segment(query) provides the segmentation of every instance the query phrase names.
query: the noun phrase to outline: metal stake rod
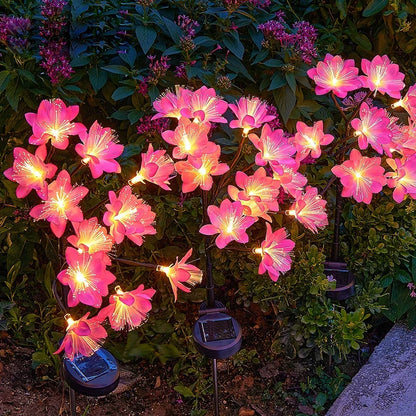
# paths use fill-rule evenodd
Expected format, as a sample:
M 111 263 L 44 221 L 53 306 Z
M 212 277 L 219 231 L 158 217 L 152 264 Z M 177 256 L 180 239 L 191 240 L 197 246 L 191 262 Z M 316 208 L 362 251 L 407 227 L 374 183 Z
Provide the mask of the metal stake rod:
M 75 391 L 71 388 L 69 388 L 69 396 L 70 406 L 71 416 L 76 416 L 76 406 L 75 395 Z
M 219 416 L 219 405 L 218 388 L 217 369 L 217 360 L 215 359 L 213 359 L 213 372 L 214 392 L 214 402 L 215 416 Z

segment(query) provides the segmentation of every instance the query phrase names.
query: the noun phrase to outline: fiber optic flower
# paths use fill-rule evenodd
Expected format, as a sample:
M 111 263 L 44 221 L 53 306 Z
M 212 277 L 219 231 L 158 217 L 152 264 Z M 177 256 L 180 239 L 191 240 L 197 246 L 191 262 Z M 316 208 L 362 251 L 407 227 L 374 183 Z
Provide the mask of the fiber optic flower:
M 321 145 L 326 145 L 331 143 L 335 138 L 330 134 L 325 134 L 323 130 L 323 121 L 319 120 L 311 127 L 300 121 L 297 122 L 296 127 L 297 132 L 293 138 L 292 141 L 296 148 L 297 154 L 296 159 L 300 161 L 304 159 L 309 155 L 313 158 L 319 158 L 321 155 Z
M 192 123 L 189 119 L 182 117 L 179 121 L 178 125 L 175 130 L 168 130 L 163 132 L 162 135 L 163 139 L 168 143 L 176 146 L 173 150 L 172 154 L 175 159 L 183 159 L 188 156 L 199 157 L 206 153 L 212 153 L 216 151 L 217 146 L 212 142 L 208 141 L 208 134 L 210 130 L 210 125 L 206 123 Z
M 397 101 L 396 103 L 392 104 L 392 108 L 403 107 L 408 113 L 413 121 L 416 119 L 416 84 L 415 84 L 411 86 L 410 86 L 407 92 L 404 97 Z
M 65 315 L 68 325 L 66 330 L 66 334 L 58 350 L 53 354 L 58 354 L 63 351 L 65 351 L 65 356 L 72 361 L 77 355 L 90 356 L 94 354 L 100 347 L 107 335 L 107 333 L 103 326 L 97 321 L 96 317 L 88 319 L 90 312 L 87 312 L 82 318 L 74 321 L 69 314 Z
M 152 288 L 148 289 L 144 289 L 144 285 L 140 284 L 135 290 L 123 292 L 119 286 L 115 287 L 116 294 L 110 296 L 108 306 L 100 310 L 98 314 L 98 320 L 102 322 L 107 317 L 108 317 L 111 327 L 115 330 L 119 331 L 125 328 L 129 331 L 143 324 L 147 320 L 148 312 L 152 309 L 151 300 L 156 291 Z
M 400 126 L 400 131 L 401 133 L 397 139 L 394 143 L 394 149 L 402 154 L 407 157 L 411 157 L 416 151 L 416 121 L 412 121 L 410 120 L 408 125 Z
M 404 199 L 406 194 L 410 194 L 411 198 L 416 199 L 416 155 L 414 155 L 406 160 L 406 158 L 400 159 L 387 159 L 387 163 L 395 172 L 386 172 L 387 184 L 390 188 L 395 188 L 393 192 L 393 198 L 397 203 L 401 203 Z
M 140 170 L 136 174 L 136 176 L 129 181 L 129 185 L 133 185 L 139 182 L 144 183 L 145 180 L 155 184 L 166 190 L 172 190 L 169 186 L 169 181 L 174 175 L 174 163 L 171 158 L 167 155 L 165 150 L 158 150 L 154 151 L 152 144 L 149 144 L 147 152 L 141 154 L 142 158 Z
M 400 91 L 404 88 L 405 84 L 403 83 L 404 75 L 403 73 L 399 72 L 399 66 L 391 62 L 387 55 L 379 56 L 378 54 L 371 62 L 366 59 L 362 59 L 361 64 L 361 68 L 366 75 L 359 77 L 362 83 L 363 87 L 367 88 L 375 92 L 379 92 L 384 95 L 386 93 L 392 97 L 400 99 Z
M 229 108 L 233 111 L 238 120 L 232 120 L 229 125 L 232 128 L 243 128 L 243 135 L 247 135 L 250 130 L 261 127 L 264 124 L 276 118 L 276 115 L 268 115 L 267 104 L 256 97 L 243 97 L 235 104 L 229 104 Z
M 218 248 L 222 249 L 229 243 L 234 240 L 240 243 L 247 243 L 249 239 L 246 230 L 257 221 L 257 218 L 243 215 L 244 208 L 240 201 L 234 202 L 226 199 L 221 202 L 220 208 L 213 205 L 211 205 L 206 209 L 211 222 L 211 224 L 203 225 L 199 232 L 205 235 L 219 234 L 216 239 L 215 242 Z
M 340 178 L 341 182 L 344 187 L 341 195 L 344 197 L 352 197 L 358 202 L 370 203 L 372 199 L 372 194 L 380 192 L 386 183 L 386 179 L 384 176 L 384 168 L 380 166 L 381 158 L 377 157 L 369 158 L 361 155 L 361 153 L 356 149 L 352 149 L 350 156 L 350 160 L 345 161 L 341 165 L 337 165 L 332 168 L 332 172 L 338 177 Z
M 260 138 L 256 134 L 252 133 L 248 135 L 249 139 L 260 152 L 256 154 L 255 163 L 259 166 L 265 166 L 268 162 L 271 165 L 278 165 L 282 164 L 288 166 L 294 166 L 296 163 L 292 157 L 296 151 L 292 144 L 290 144 L 288 140 L 284 135 L 284 133 L 282 129 L 273 130 L 267 123 L 263 126 Z
M 46 144 L 50 139 L 52 146 L 62 150 L 66 149 L 69 143 L 68 137 L 71 135 L 78 135 L 87 129 L 82 123 L 71 122 L 78 114 L 79 110 L 79 106 L 71 106 L 67 107 L 61 99 L 54 99 L 52 100 L 43 100 L 40 104 L 37 113 L 26 113 L 25 117 L 27 121 L 32 127 L 33 133 L 29 140 L 29 144 L 39 145 Z
M 19 147 L 14 148 L 13 152 L 14 158 L 13 166 L 5 171 L 4 174 L 9 180 L 19 183 L 16 190 L 16 196 L 19 198 L 23 198 L 27 196 L 33 188 L 36 191 L 39 197 L 43 199 L 47 198 L 48 185 L 45 179 L 50 179 L 55 175 L 57 168 L 54 164 L 45 164 L 44 162 L 47 153 L 46 146 L 43 145 L 38 147 L 34 155 L 23 148 Z
M 228 186 L 228 193 L 232 200 L 241 202 L 245 214 L 252 217 L 261 217 L 268 221 L 272 222 L 272 218 L 267 213 L 267 211 L 279 211 L 279 206 L 277 199 L 279 192 L 280 184 L 271 177 L 268 177 L 264 168 L 260 168 L 251 176 L 247 176 L 244 172 L 238 171 L 235 176 L 236 185 L 241 189 L 231 185 Z
M 66 227 L 67 220 L 74 222 L 81 222 L 83 219 L 83 214 L 78 204 L 88 193 L 88 188 L 81 186 L 72 186 L 70 176 L 67 171 L 63 170 L 58 175 L 55 181 L 48 185 L 47 198 L 43 203 L 32 208 L 29 214 L 36 220 L 44 219 L 50 222 L 51 231 L 59 238 L 63 235 Z
M 208 88 L 203 86 L 192 93 L 187 107 L 182 108 L 180 112 L 183 117 L 192 118 L 197 122 L 227 123 L 227 120 L 222 116 L 228 108 L 228 103 L 217 96 L 214 88 Z
M 333 56 L 330 54 L 326 54 L 324 61 L 318 62 L 317 67 L 309 69 L 307 73 L 310 78 L 313 79 L 316 85 L 315 92 L 318 95 L 323 95 L 332 92 L 337 96 L 341 98 L 345 98 L 348 92 L 361 88 L 361 83 L 358 75 L 359 69 L 355 67 L 355 63 L 353 59 L 348 59 L 344 61 L 340 56 Z
M 304 194 L 298 197 L 287 213 L 294 216 L 298 221 L 308 229 L 317 234 L 319 228 L 323 228 L 328 225 L 328 220 L 325 208 L 327 201 L 323 199 L 318 193 L 317 188 L 309 186 L 307 186 Z
M 73 307 L 80 303 L 98 308 L 102 305 L 102 297 L 108 295 L 108 285 L 114 282 L 116 278 L 113 274 L 106 270 L 106 263 L 103 259 L 103 252 L 89 254 L 85 252 L 80 253 L 72 247 L 68 247 L 65 252 L 66 261 L 69 267 L 61 272 L 56 277 L 62 284 L 70 287 L 67 300 L 69 307 Z
M 266 222 L 266 235 L 265 239 L 261 244 L 261 248 L 257 248 L 253 250 L 255 254 L 261 255 L 262 259 L 259 266 L 259 274 L 263 274 L 267 271 L 270 277 L 273 281 L 277 281 L 280 275 L 290 270 L 292 260 L 290 255 L 296 243 L 286 238 L 287 234 L 285 229 L 281 228 L 273 232 L 270 224 Z
M 157 113 L 152 118 L 152 120 L 164 117 L 171 117 L 179 119 L 181 116 L 181 110 L 187 107 L 190 101 L 192 95 L 192 91 L 186 89 L 179 86 L 175 86 L 175 93 L 168 90 L 158 99 L 153 102 L 153 106 Z
M 189 157 L 187 161 L 175 162 L 175 170 L 181 175 L 182 183 L 182 192 L 185 193 L 194 191 L 199 186 L 204 190 L 209 190 L 212 188 L 213 182 L 212 176 L 222 175 L 229 170 L 229 166 L 225 163 L 220 163 L 219 160 L 221 149 L 217 144 L 215 152 L 207 154 L 203 154 L 200 158 Z
M 177 288 L 189 294 L 191 290 L 188 286 L 192 287 L 200 283 L 202 279 L 203 273 L 200 269 L 193 265 L 185 263 L 192 254 L 192 247 L 179 262 L 177 257 L 174 265 L 168 266 L 157 266 L 156 270 L 165 273 L 169 280 L 171 284 L 174 295 L 175 303 L 177 299 Z
M 99 252 L 108 253 L 112 248 L 114 242 L 112 237 L 107 233 L 107 229 L 99 224 L 97 217 L 92 217 L 94 218 L 87 219 L 80 222 L 75 222 L 72 224 L 75 231 L 75 235 L 72 235 L 67 238 L 68 242 L 78 249 L 78 253 L 88 252 L 86 253 L 93 254 Z M 111 265 L 111 259 L 105 254 L 104 259 L 107 265 Z
M 118 198 L 113 190 L 109 192 L 109 197 L 110 203 L 105 205 L 108 211 L 104 213 L 103 220 L 104 224 L 110 227 L 110 234 L 118 245 L 123 241 L 125 236 L 135 243 L 139 246 L 143 244 L 143 236 L 156 234 L 156 229 L 152 226 L 156 214 L 151 211 L 151 207 L 143 202 L 143 200 L 136 197 L 129 186 L 126 186 L 121 189 Z
M 111 173 L 121 173 L 121 166 L 114 159 L 120 156 L 123 152 L 124 146 L 116 143 L 116 139 L 115 132 L 109 128 L 104 128 L 95 120 L 88 133 L 85 131 L 80 133 L 80 138 L 83 144 L 79 143 L 75 146 L 75 150 L 82 159 L 82 163 L 88 165 L 91 171 L 93 178 L 99 178 L 104 172 Z
M 279 182 L 283 190 L 291 195 L 296 198 L 302 194 L 304 187 L 307 183 L 307 178 L 295 169 L 285 166 L 279 166 L 279 170 L 274 170 L 273 174 L 273 178 Z
M 383 154 L 383 149 L 382 145 L 391 142 L 391 132 L 389 128 L 390 120 L 383 108 L 371 107 L 371 108 L 365 103 L 363 103 L 360 108 L 360 118 L 353 119 L 351 122 L 351 126 L 356 130 L 355 134 L 358 138 L 359 149 L 366 149 L 369 143 L 378 153 Z

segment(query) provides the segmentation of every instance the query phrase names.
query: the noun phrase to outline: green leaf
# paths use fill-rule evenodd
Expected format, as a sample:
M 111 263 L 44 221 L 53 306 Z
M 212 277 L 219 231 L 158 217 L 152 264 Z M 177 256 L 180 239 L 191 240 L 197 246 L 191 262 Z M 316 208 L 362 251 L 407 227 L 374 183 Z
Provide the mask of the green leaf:
M 88 72 L 90 82 L 95 92 L 97 92 L 104 86 L 107 81 L 108 77 L 108 73 L 105 71 L 96 66 L 97 67 L 90 68 Z
M 382 288 L 386 288 L 391 285 L 394 279 L 393 280 L 393 276 L 389 275 L 384 277 L 380 280 L 380 284 Z
M 224 46 L 227 48 L 236 56 L 240 59 L 242 59 L 244 54 L 244 47 L 239 38 L 238 32 L 235 31 L 224 36 L 223 41 Z
M 287 82 L 294 94 L 296 93 L 296 82 L 295 75 L 292 73 L 287 73 L 286 72 L 285 77 L 287 81 Z
M 275 90 L 284 86 L 287 84 L 287 80 L 279 70 L 277 70 L 273 75 L 271 79 L 271 81 L 268 90 L 269 91 Z
M 158 345 L 156 346 L 159 353 L 159 358 L 162 364 L 165 364 L 168 360 L 173 359 L 179 358 L 182 354 L 181 353 L 174 345 L 170 344 L 161 344 L 163 345 Z
M 0 92 L 3 92 L 6 88 L 11 78 L 11 76 L 10 72 L 5 70 L 0 72 Z
M 176 23 L 172 21 L 165 17 L 163 17 L 163 22 L 164 22 L 171 37 L 174 41 L 177 45 L 178 44 L 182 35 L 182 31 Z
M 291 113 L 295 106 L 296 102 L 296 96 L 288 85 L 284 87 L 279 89 L 273 92 L 274 98 L 280 114 L 285 124 L 286 123 Z
M 380 12 L 388 5 L 389 1 L 387 0 L 371 0 L 368 4 L 366 8 L 364 10 L 362 14 L 365 17 L 369 17 L 374 15 Z
M 147 53 L 153 45 L 156 39 L 157 35 L 156 31 L 152 28 L 148 26 L 137 26 L 136 29 L 136 36 L 144 54 L 146 55 Z
M 253 78 L 249 73 L 247 69 L 242 62 L 236 57 L 232 55 L 228 57 L 228 62 L 227 67 L 237 73 L 237 72 L 242 74 L 243 75 L 248 79 L 253 82 L 256 82 Z
M 338 9 L 340 13 L 340 16 L 341 20 L 345 19 L 345 18 L 347 14 L 347 1 L 345 0 L 336 0 L 336 6 Z
M 365 35 L 361 33 L 355 32 L 357 31 L 353 31 L 349 34 L 354 43 L 366 50 L 371 51 L 372 49 L 372 44 L 368 37 Z
M 406 284 L 411 282 L 412 280 L 412 279 L 409 273 L 403 270 L 399 270 L 396 275 L 396 278 L 401 282 Z
M 30 82 L 35 82 L 35 78 L 32 72 L 22 69 L 18 69 L 18 73 L 19 75 L 27 80 L 32 81 Z
M 121 100 L 132 95 L 135 91 L 135 89 L 130 87 L 126 87 L 124 86 L 122 87 L 118 87 L 113 93 L 111 98 L 116 101 Z
M 152 326 L 153 331 L 160 334 L 172 333 L 174 330 L 173 326 L 169 323 L 163 320 L 157 320 Z
M 128 75 L 129 73 L 129 69 L 126 67 L 122 65 L 108 65 L 101 68 L 109 72 L 116 74 L 124 75 Z
M 323 393 L 321 392 L 319 393 L 318 393 L 315 400 L 316 404 L 322 407 L 324 406 L 327 400 L 327 396 Z
M 180 394 L 185 398 L 188 398 L 195 397 L 194 393 L 186 386 L 185 386 L 181 384 L 180 385 L 176 385 L 174 388 L 174 390 Z

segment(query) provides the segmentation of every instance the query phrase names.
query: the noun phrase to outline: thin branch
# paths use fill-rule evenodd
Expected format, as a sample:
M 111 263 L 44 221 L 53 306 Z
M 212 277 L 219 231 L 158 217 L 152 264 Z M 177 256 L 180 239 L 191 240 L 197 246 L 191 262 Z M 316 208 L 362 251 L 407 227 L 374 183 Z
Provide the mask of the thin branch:
M 128 265 L 141 267 L 150 268 L 155 270 L 157 266 L 157 265 L 150 263 L 146 263 L 129 260 L 120 258 L 116 258 L 112 259 L 118 262 L 121 263 Z
M 324 196 L 327 191 L 329 190 L 330 186 L 334 183 L 337 178 L 338 177 L 334 175 L 329 181 L 325 187 L 320 194 L 322 196 Z
M 331 96 L 333 101 L 335 105 L 339 111 L 343 119 L 348 123 L 349 121 L 343 110 L 340 106 L 333 92 L 331 92 Z

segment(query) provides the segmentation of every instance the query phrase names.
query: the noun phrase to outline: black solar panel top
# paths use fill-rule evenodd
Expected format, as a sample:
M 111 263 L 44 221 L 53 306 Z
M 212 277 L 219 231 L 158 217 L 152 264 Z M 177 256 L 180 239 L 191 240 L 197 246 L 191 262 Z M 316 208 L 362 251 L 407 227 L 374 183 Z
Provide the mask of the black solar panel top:
M 230 317 L 225 319 L 215 320 L 208 320 L 203 322 L 199 322 L 200 329 L 204 342 L 210 342 L 236 338 L 236 336 L 232 320 Z

